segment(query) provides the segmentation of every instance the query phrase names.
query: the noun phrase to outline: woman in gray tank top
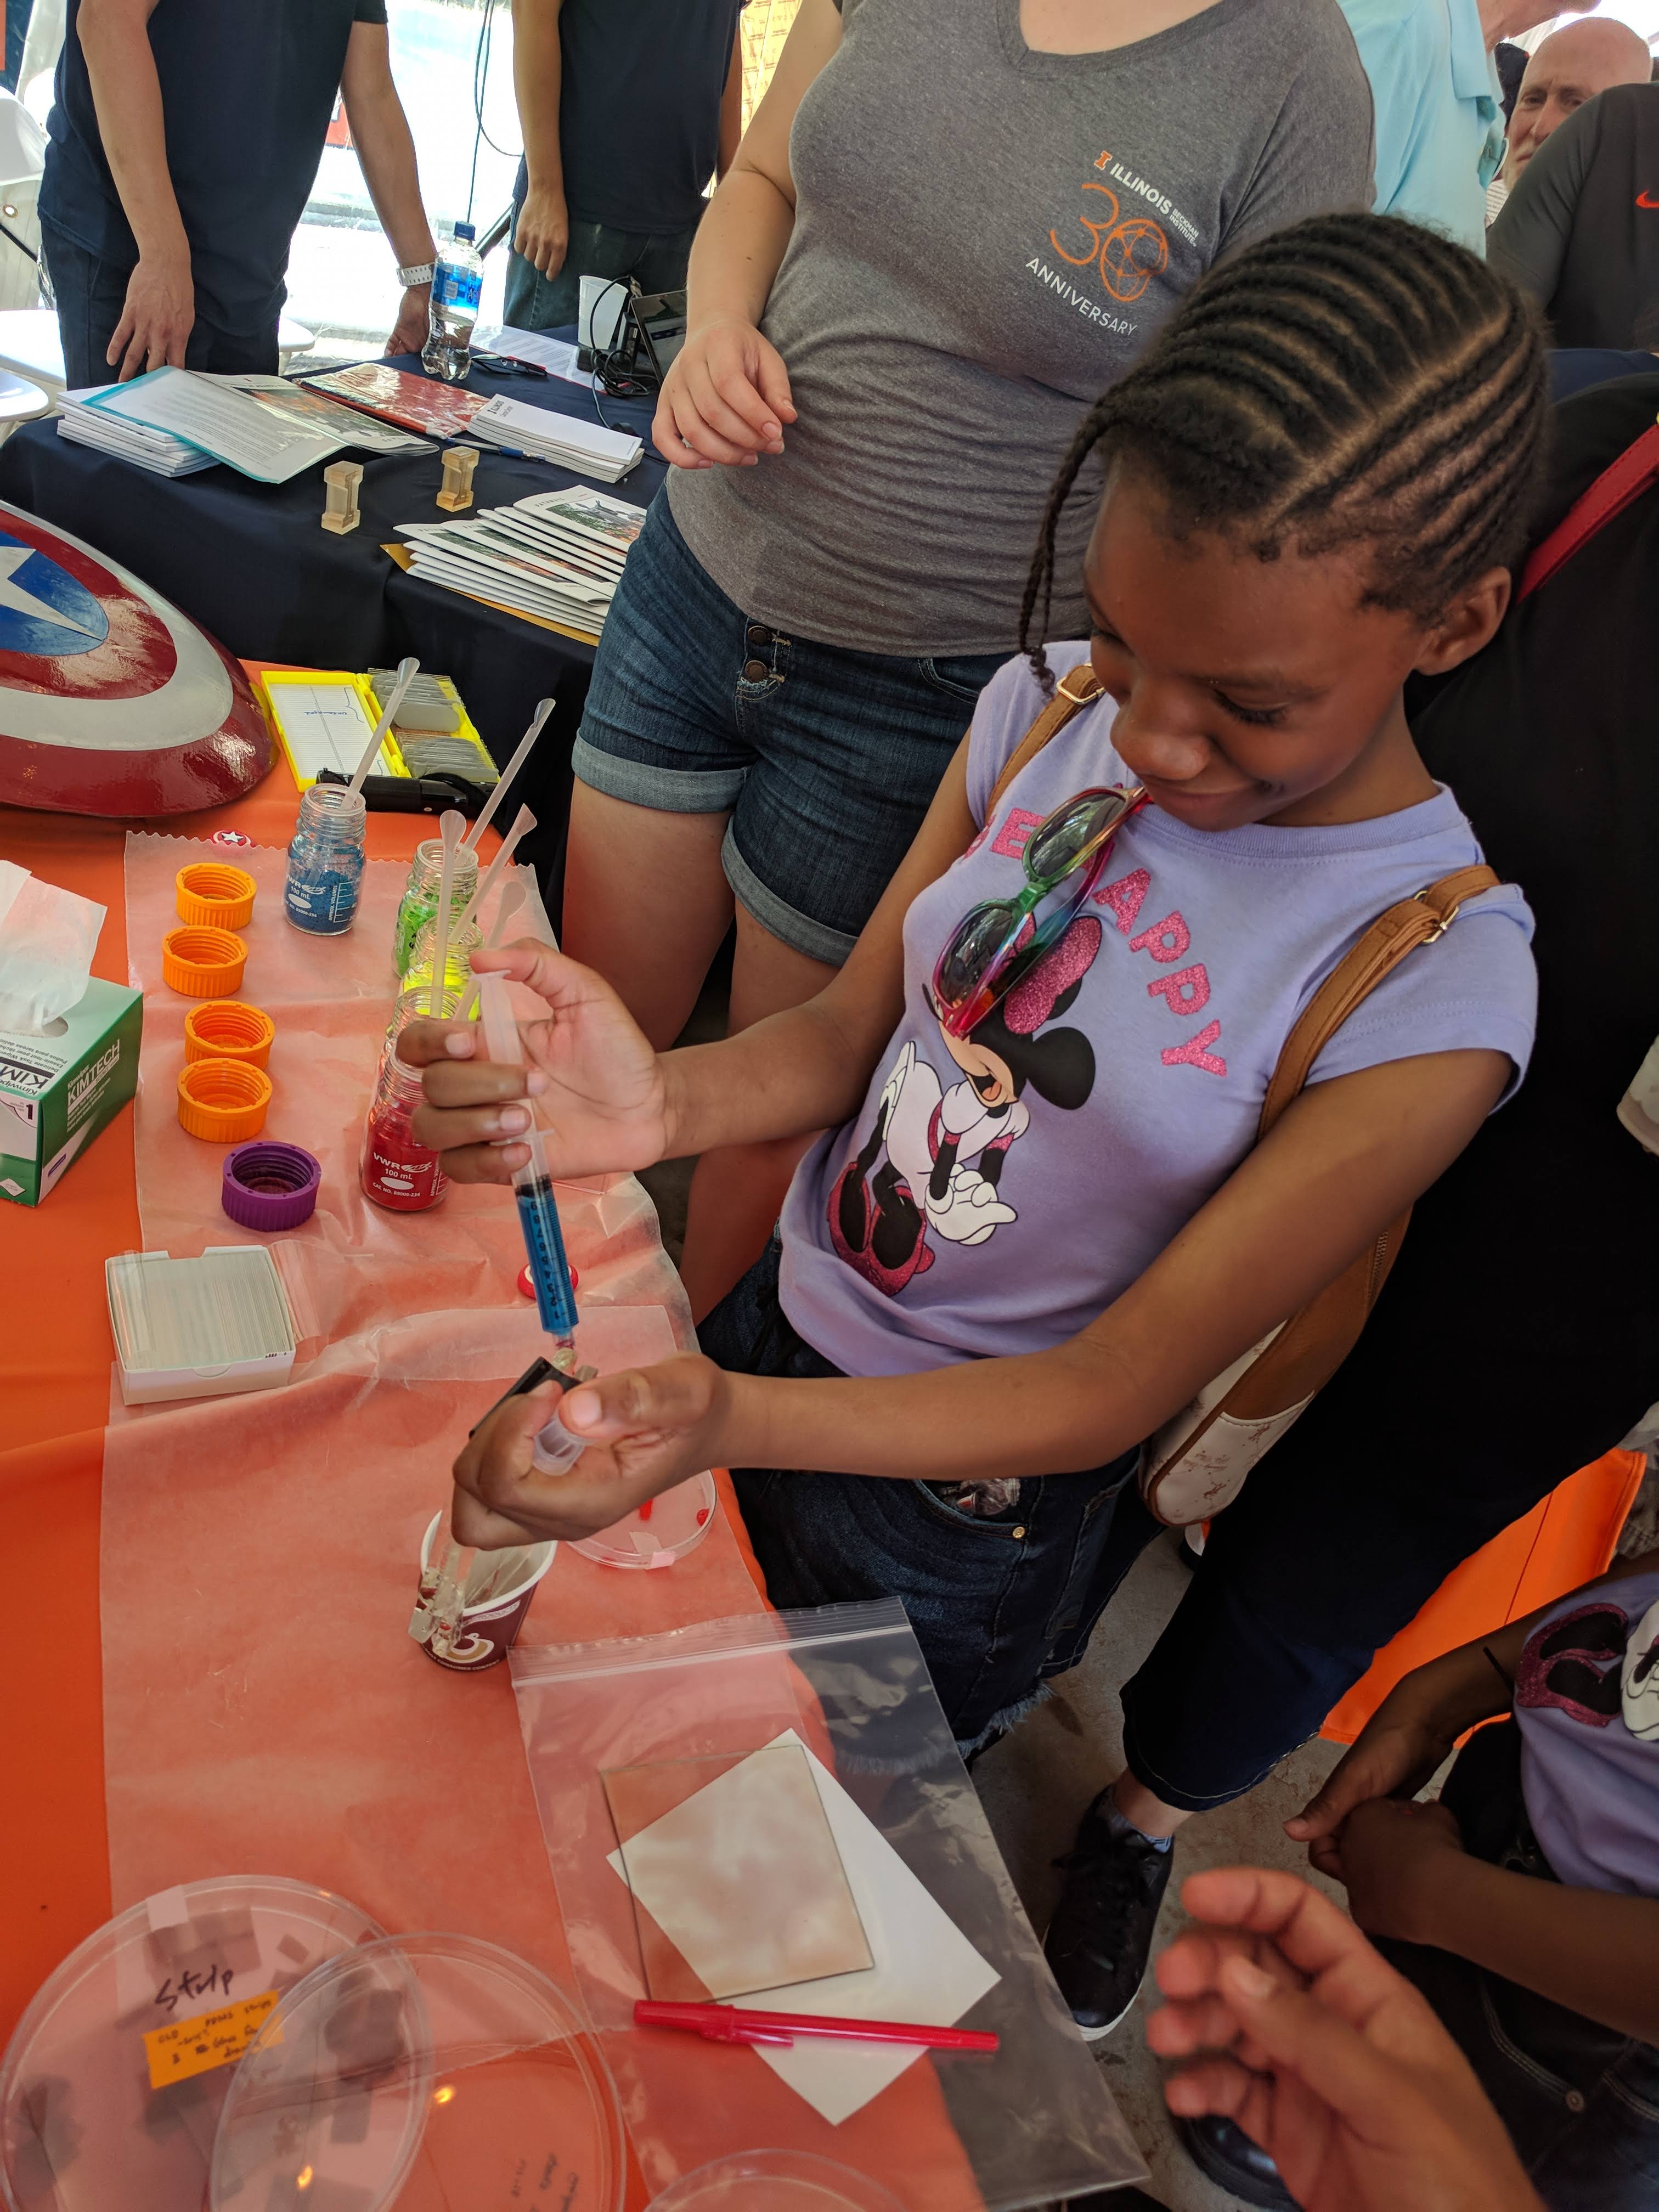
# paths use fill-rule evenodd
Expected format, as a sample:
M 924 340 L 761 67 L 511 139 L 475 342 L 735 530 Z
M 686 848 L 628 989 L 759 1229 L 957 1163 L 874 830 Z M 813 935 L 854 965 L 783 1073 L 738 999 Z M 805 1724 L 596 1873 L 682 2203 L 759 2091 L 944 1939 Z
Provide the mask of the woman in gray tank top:
M 653 434 L 675 470 L 632 553 L 607 622 L 576 748 L 564 921 L 567 949 L 606 977 L 659 1048 L 674 1041 L 735 913 L 734 1029 L 815 995 L 844 958 L 908 846 L 983 685 L 1014 647 L 1026 562 L 1054 471 L 1084 415 L 1218 255 L 1306 215 L 1370 204 L 1371 94 L 1334 0 L 803 0 L 772 85 L 702 222 L 690 265 L 690 336 L 666 378 Z M 760 1251 L 799 1146 L 709 1154 L 694 1182 L 684 1273 L 695 1313 L 707 1312 Z M 1080 579 L 1091 500 L 1073 506 L 1057 573 Z M 1081 634 L 1085 611 L 1069 581 L 1052 612 L 1053 635 Z

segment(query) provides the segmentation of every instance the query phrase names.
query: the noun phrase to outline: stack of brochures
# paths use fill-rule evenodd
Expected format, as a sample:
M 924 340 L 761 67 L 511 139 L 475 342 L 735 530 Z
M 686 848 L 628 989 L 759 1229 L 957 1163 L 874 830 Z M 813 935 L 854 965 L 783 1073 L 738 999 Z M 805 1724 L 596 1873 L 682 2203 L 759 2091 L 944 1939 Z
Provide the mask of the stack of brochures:
M 628 554 L 645 519 L 645 510 L 605 493 L 574 486 L 567 490 L 534 495 L 509 506 L 441 524 L 416 523 L 398 527 L 411 556 L 410 573 L 444 588 L 536 618 L 596 642 Z
M 88 403 L 115 386 L 96 386 L 66 392 L 60 397 L 58 425 L 58 435 L 166 477 L 177 477 L 216 465 L 215 457 L 168 432 L 103 411 Z
M 75 428 L 64 425 L 64 434 L 171 476 L 219 461 L 258 481 L 280 484 L 348 447 L 378 453 L 431 450 L 430 443 L 278 378 L 210 375 L 168 367 L 121 383 L 73 393 Z
M 491 444 L 509 451 L 550 461 L 574 473 L 614 483 L 630 472 L 643 457 L 643 442 L 634 434 L 613 429 L 556 410 L 498 396 L 490 398 L 471 419 L 465 434 L 469 441 Z

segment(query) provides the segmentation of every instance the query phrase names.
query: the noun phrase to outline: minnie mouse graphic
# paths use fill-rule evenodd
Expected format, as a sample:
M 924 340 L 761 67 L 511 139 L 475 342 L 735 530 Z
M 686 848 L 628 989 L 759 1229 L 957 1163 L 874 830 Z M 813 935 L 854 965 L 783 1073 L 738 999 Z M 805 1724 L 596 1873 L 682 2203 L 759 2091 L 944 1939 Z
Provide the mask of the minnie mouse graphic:
M 964 1038 L 939 1030 L 945 1050 L 963 1079 L 946 1087 L 912 1041 L 905 1043 L 887 1078 L 866 1141 L 836 1180 L 827 1207 L 832 1243 L 838 1255 L 882 1294 L 895 1298 L 935 1260 L 928 1234 L 960 1246 L 979 1246 L 1018 1215 L 1000 1188 L 1009 1152 L 1030 1125 L 1028 1087 L 1050 1106 L 1073 1111 L 1089 1099 L 1096 1074 L 1093 1049 L 1081 1030 L 1048 1027 L 1071 1008 L 1103 942 L 1101 921 L 1084 916 Z

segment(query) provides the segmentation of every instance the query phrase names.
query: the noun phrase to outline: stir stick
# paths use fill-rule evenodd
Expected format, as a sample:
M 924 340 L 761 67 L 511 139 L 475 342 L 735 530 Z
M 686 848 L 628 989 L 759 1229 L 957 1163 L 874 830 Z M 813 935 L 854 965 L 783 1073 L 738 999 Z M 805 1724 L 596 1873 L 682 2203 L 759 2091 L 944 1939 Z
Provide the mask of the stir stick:
M 485 949 L 496 949 L 504 936 L 507 924 L 525 902 L 526 895 L 522 883 L 515 879 L 504 884 L 495 917 L 485 942 Z M 461 1021 L 469 1018 L 472 1006 L 479 992 L 481 978 L 473 975 L 454 1018 Z
M 351 797 L 358 795 L 389 728 L 419 668 L 418 659 L 410 655 L 400 661 L 392 690 L 349 787 Z
M 513 781 L 526 759 L 555 704 L 550 696 L 539 701 L 526 734 L 504 769 L 501 773 L 487 802 L 463 841 L 462 850 L 479 850 L 481 839 Z
M 521 807 L 511 830 L 497 854 L 478 883 L 472 897 L 455 925 L 458 936 L 481 910 L 489 893 L 506 866 L 520 840 L 536 826 L 536 818 L 527 806 Z
M 439 902 L 434 920 L 434 967 L 429 1006 L 429 1016 L 435 1020 L 439 1017 L 450 934 L 451 911 L 450 902 L 455 858 L 465 818 L 457 810 L 448 810 L 441 817 L 440 826 L 443 844 Z

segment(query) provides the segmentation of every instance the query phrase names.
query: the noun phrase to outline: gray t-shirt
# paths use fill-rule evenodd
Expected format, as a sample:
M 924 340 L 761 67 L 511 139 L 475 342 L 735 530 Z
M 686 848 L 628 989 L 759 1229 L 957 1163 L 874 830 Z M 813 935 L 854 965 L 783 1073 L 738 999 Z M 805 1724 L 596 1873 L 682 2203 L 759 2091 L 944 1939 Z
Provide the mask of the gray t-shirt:
M 790 141 L 797 217 L 762 324 L 787 366 L 799 419 L 757 467 L 673 473 L 669 496 L 679 530 L 718 586 L 745 611 L 785 632 L 857 649 L 900 655 L 1008 650 L 1044 504 L 1060 460 L 1088 408 L 1128 368 L 1198 277 L 1223 252 L 1312 213 L 1369 208 L 1372 189 L 1372 96 L 1337 0 L 1221 0 L 1186 22 L 1111 52 L 1065 56 L 1030 51 L 1020 32 L 1018 0 L 844 0 L 842 46 L 801 100 Z M 1086 628 L 1080 573 L 1099 472 L 1091 467 L 1061 524 L 1054 634 Z

